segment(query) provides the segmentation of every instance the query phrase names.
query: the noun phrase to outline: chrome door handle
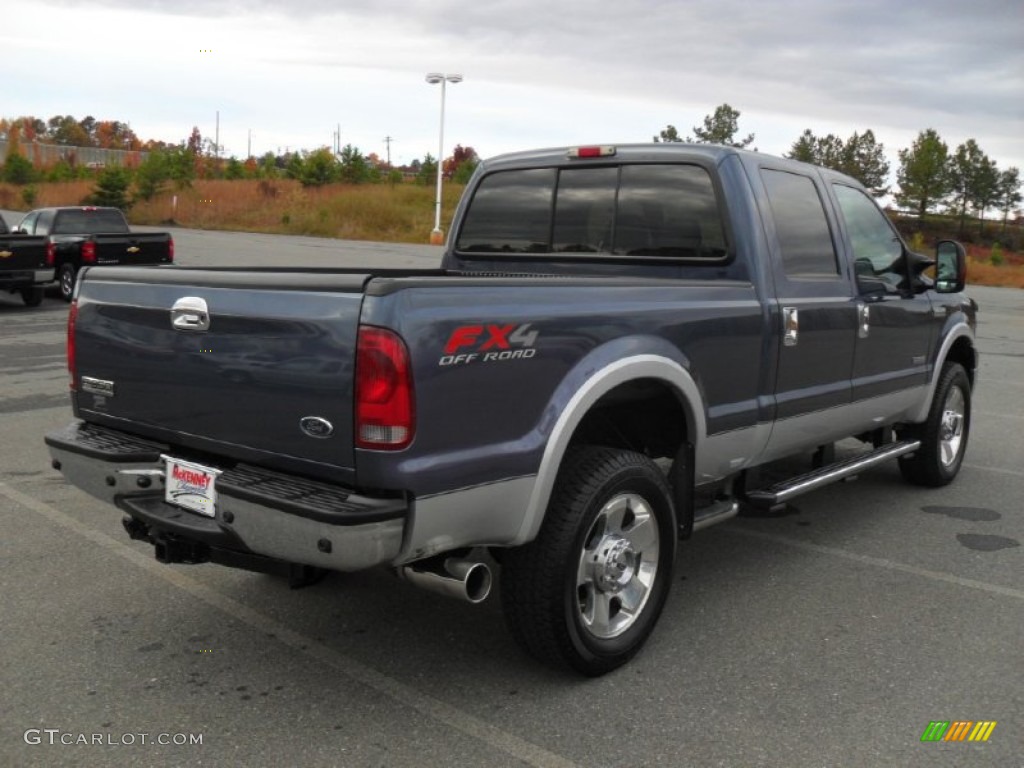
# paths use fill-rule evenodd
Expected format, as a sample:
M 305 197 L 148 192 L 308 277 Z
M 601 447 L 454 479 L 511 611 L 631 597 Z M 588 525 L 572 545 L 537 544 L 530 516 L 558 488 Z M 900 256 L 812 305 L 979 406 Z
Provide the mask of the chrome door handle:
M 798 339 L 798 331 L 799 327 L 798 314 L 798 309 L 794 307 L 783 307 L 782 311 L 783 325 L 783 342 L 784 346 L 796 346 Z
M 863 303 L 858 303 L 858 338 L 868 338 L 870 330 L 870 306 Z

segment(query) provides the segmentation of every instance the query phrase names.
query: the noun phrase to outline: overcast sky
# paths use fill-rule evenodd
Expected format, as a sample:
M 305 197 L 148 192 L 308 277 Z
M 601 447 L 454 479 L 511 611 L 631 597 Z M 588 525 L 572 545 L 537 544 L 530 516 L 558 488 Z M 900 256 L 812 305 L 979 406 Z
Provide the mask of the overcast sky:
M 108 0 L 104 1 L 0 0 L 4 81 L 0 115 L 50 117 L 57 113 L 127 121 L 140 138 L 181 142 L 195 125 L 212 139 L 220 110 L 220 141 L 228 155 L 245 156 L 250 128 L 253 153 L 329 145 L 338 124 L 343 142 L 384 157 L 388 135 L 395 164 L 437 153 L 441 89 L 423 81 L 427 71 L 461 73 L 466 80 L 446 90 L 445 155 L 457 143 L 473 147 L 484 157 L 506 151 L 567 144 L 645 142 L 671 122 L 684 137 L 723 101 L 741 111 L 740 134 L 753 132 L 760 151 L 784 154 L 806 127 L 819 134 L 874 130 L 892 160 L 922 129 L 935 128 L 951 148 L 971 137 L 1003 168 L 1024 165 L 1024 8 L 1023 0 L 821 0 L 615 0 L 289 0 Z

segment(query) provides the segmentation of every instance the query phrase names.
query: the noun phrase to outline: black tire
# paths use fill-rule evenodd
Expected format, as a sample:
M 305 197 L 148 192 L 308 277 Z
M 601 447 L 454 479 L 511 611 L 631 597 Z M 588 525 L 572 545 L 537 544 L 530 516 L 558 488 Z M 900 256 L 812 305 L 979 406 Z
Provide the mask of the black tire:
M 73 295 L 77 273 L 77 269 L 72 262 L 65 262 L 59 266 L 57 274 L 59 288 L 61 296 L 66 302 L 71 302 Z
M 638 652 L 655 626 L 670 590 L 677 537 L 672 494 L 663 472 L 650 459 L 638 453 L 603 447 L 587 446 L 571 449 L 561 468 L 540 532 L 534 541 L 505 553 L 501 578 L 502 600 L 506 621 L 515 640 L 528 654 L 555 667 L 569 666 L 585 675 L 598 676 L 621 666 Z
M 25 305 L 29 307 L 34 307 L 38 306 L 42 303 L 44 296 L 44 290 L 43 286 L 32 285 L 23 287 L 20 290 L 21 297 Z
M 971 383 L 963 367 L 956 363 L 947 362 L 943 367 L 927 419 L 923 424 L 914 425 L 900 433 L 902 438 L 920 439 L 921 448 L 910 457 L 900 458 L 899 465 L 903 478 L 914 484 L 931 487 L 939 487 L 949 484 L 956 476 L 960 468 L 966 451 L 970 429 L 971 415 Z

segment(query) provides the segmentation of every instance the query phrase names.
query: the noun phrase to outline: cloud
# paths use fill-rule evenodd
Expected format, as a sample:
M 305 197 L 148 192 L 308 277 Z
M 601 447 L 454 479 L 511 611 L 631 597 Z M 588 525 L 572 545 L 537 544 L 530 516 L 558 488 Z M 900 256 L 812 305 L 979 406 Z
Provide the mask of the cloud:
M 278 140 L 288 135 L 287 118 L 293 121 L 291 145 L 309 140 L 308 125 L 320 123 L 324 143 L 330 137 L 326 127 L 341 122 L 360 144 L 401 132 L 413 152 L 430 146 L 438 94 L 421 81 L 425 71 L 463 72 L 467 80 L 452 90 L 451 135 L 464 142 L 504 149 L 560 142 L 622 137 L 644 142 L 670 122 L 684 134 L 723 101 L 742 111 L 740 131 L 757 133 L 762 150 L 784 152 L 803 128 L 846 135 L 870 127 L 888 147 L 907 146 L 919 130 L 934 126 L 953 145 L 972 136 L 1003 165 L 1024 162 L 1024 49 L 1019 42 L 1022 14 L 1018 1 L 982 0 L 964 4 L 947 0 L 863 1 L 630 0 L 598 5 L 591 0 L 474 2 L 470 0 L 278 1 L 102 0 L 88 5 L 89 23 L 113 40 L 130 35 L 144 42 L 125 77 L 137 91 L 122 101 L 124 113 L 155 99 L 160 110 L 208 114 L 219 104 L 232 103 L 230 120 L 260 124 Z M 50 112 L 69 112 L 54 76 Z M 217 52 L 200 70 L 198 49 L 210 46 Z M 42 63 L 24 70 L 25 76 L 46 77 Z M 81 4 L 67 1 L 61 13 L 84 13 Z M 98 52 L 92 65 L 102 72 L 111 63 Z M 788 141 L 780 134 L 782 128 L 797 127 Z M 181 87 L 181 77 L 194 83 L 190 91 Z

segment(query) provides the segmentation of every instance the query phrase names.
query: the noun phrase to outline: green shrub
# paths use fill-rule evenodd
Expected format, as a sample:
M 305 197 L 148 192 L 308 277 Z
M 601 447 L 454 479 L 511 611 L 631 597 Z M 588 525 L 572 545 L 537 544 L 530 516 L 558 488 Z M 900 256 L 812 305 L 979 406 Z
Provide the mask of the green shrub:
M 990 255 L 990 261 L 993 266 L 1001 266 L 1006 262 L 1002 252 L 999 242 L 994 242 L 991 248 Z
M 38 196 L 38 189 L 33 185 L 28 185 L 23 188 L 21 192 L 21 198 L 25 205 L 30 209 L 35 206 Z
M 8 153 L 8 155 L 2 167 L 2 172 L 3 180 L 13 184 L 20 185 L 28 184 L 36 180 L 37 175 L 35 169 L 30 161 L 18 152 Z
M 132 205 L 127 196 L 128 187 L 131 183 L 131 172 L 126 168 L 114 165 L 105 167 L 98 175 L 95 189 L 83 200 L 84 204 L 115 207 L 126 211 Z

